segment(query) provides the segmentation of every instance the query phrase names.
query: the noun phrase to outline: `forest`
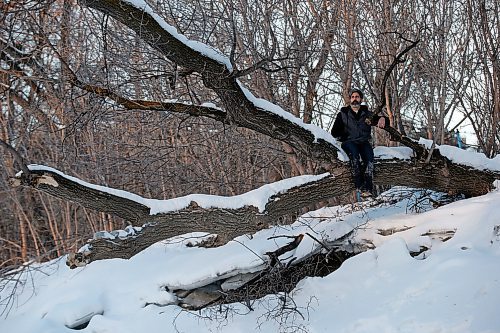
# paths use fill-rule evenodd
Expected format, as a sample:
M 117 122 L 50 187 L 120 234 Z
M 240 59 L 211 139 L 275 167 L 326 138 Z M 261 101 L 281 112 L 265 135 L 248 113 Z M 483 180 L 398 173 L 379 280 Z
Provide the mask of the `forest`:
M 415 143 L 421 136 L 437 145 L 449 144 L 452 133 L 467 126 L 475 144 L 467 146 L 493 159 L 500 151 L 500 65 L 499 56 L 500 4 L 494 0 L 424 1 L 315 0 L 293 1 L 261 0 L 182 1 L 58 0 L 35 1 L 20 0 L 0 3 L 0 85 L 1 93 L 0 134 L 0 268 L 3 273 L 27 261 L 45 261 L 78 251 L 96 232 L 126 229 L 128 225 L 141 226 L 152 219 L 149 210 L 69 182 L 48 168 L 28 168 L 29 163 L 51 167 L 88 183 L 124 190 L 151 199 L 170 199 L 197 193 L 233 197 L 290 177 L 331 173 L 328 177 L 294 188 L 280 197 L 280 203 L 268 208 L 264 217 L 248 207 L 231 212 L 201 208 L 195 201 L 180 214 L 155 215 L 152 232 L 136 239 L 124 253 L 105 240 L 90 240 L 95 250 L 85 262 L 113 257 L 128 258 L 159 240 L 195 230 L 218 234 L 217 246 L 241 234 L 254 232 L 276 223 L 286 223 L 297 214 L 332 203 L 351 202 L 353 189 L 347 165 L 333 139 L 316 135 L 316 128 L 328 132 L 340 107 L 346 104 L 351 87 L 363 89 L 368 105 L 390 117 L 390 129 L 374 131 L 374 146 L 408 146 L 416 153 L 411 162 L 377 162 L 375 183 L 380 190 L 399 185 L 426 188 L 469 197 L 487 193 L 498 174 L 456 165 L 435 151 Z M 283 110 L 289 115 L 277 114 L 273 109 Z

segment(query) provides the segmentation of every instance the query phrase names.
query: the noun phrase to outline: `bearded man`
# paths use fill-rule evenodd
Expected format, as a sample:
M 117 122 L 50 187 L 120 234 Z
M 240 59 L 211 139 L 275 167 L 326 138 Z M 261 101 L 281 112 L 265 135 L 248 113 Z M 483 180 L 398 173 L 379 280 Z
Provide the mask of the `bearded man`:
M 332 136 L 342 142 L 341 147 L 346 152 L 349 157 L 351 169 L 354 179 L 354 184 L 356 188 L 356 196 L 358 200 L 373 196 L 373 184 L 374 154 L 371 142 L 371 126 L 376 126 L 383 129 L 390 120 L 384 116 L 374 115 L 363 102 L 363 92 L 358 89 L 352 89 L 349 94 L 350 103 L 347 107 L 342 107 L 340 111 L 337 115 L 331 131 Z

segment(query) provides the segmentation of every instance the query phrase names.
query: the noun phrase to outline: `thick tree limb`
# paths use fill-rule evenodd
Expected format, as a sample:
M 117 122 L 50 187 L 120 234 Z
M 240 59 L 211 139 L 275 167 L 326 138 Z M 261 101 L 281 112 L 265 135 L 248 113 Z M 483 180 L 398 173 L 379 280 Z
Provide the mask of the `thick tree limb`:
M 220 122 L 226 123 L 226 112 L 223 111 L 217 108 L 206 106 L 186 104 L 187 103 L 153 101 L 128 99 L 106 88 L 82 83 L 75 78 L 74 82 L 82 89 L 100 96 L 109 98 L 121 105 L 126 109 L 133 110 L 156 111 L 166 111 L 174 113 L 179 113 L 197 117 L 201 116 L 213 119 Z
M 142 230 L 131 237 L 110 239 L 101 238 L 89 240 L 91 251 L 79 256 L 80 262 L 72 263 L 76 266 L 101 259 L 114 258 L 129 258 L 156 242 L 194 231 L 216 234 L 221 237 L 216 241 L 220 245 L 240 235 L 253 233 L 291 218 L 303 208 L 315 203 L 350 193 L 354 190 L 347 165 L 336 169 L 334 174 L 304 185 L 295 187 L 271 197 L 261 213 L 257 207 L 249 206 L 238 209 L 216 208 L 203 208 L 196 202 L 181 210 L 151 215 L 149 207 L 132 200 L 88 187 L 50 170 L 31 170 L 31 177 L 25 177 L 23 173 L 18 177 L 22 185 L 32 187 L 61 199 L 75 202 L 89 208 L 119 216 L 136 226 L 143 226 Z M 499 173 L 475 170 L 469 167 L 454 164 L 444 159 L 427 163 L 415 159 L 410 161 L 382 160 L 376 163 L 375 185 L 400 185 L 421 188 L 426 188 L 453 194 L 463 193 L 468 196 L 475 196 L 487 193 L 491 189 L 493 181 L 500 177 Z
M 103 191 L 65 177 L 50 169 L 41 170 L 37 168 L 31 171 L 32 176 L 28 178 L 22 172 L 18 177 L 21 185 L 32 187 L 61 199 L 75 202 L 89 208 L 116 215 L 130 222 L 135 226 L 145 226 L 133 237 L 122 239 L 93 239 L 88 243 L 93 250 L 83 259 L 87 262 L 108 258 L 129 258 L 156 242 L 189 232 L 198 231 L 221 235 L 217 243 L 222 244 L 238 236 L 245 234 L 250 234 L 274 224 L 278 223 L 285 218 L 295 214 L 302 208 L 316 202 L 346 193 L 352 190 L 349 173 L 346 168 L 343 173 L 339 172 L 334 176 L 328 176 L 318 181 L 312 182 L 302 186 L 292 188 L 285 192 L 272 196 L 262 212 L 256 207 L 248 206 L 238 209 L 216 208 L 203 208 L 197 203 L 193 201 L 188 207 L 175 211 L 151 215 L 149 207 L 127 198 Z
M 218 96 L 226 113 L 226 123 L 250 129 L 262 134 L 287 143 L 306 156 L 332 163 L 337 163 L 338 148 L 322 139 L 317 139 L 312 132 L 294 122 L 284 118 L 275 113 L 263 109 L 255 105 L 247 96 L 234 75 L 238 69 L 229 69 L 226 65 L 203 54 L 180 41 L 177 37 L 166 30 L 158 23 L 152 15 L 123 1 L 117 0 L 82 0 L 82 3 L 111 16 L 137 33 L 147 43 L 162 53 L 165 57 L 188 70 L 200 73 L 206 87 L 213 90 Z
M 374 184 L 379 185 L 392 186 L 399 185 L 417 188 L 424 188 L 451 194 L 463 194 L 468 197 L 478 196 L 488 193 L 493 187 L 493 183 L 496 179 L 500 179 L 500 172 L 478 170 L 471 167 L 453 163 L 441 155 L 440 158 L 434 158 L 428 163 L 422 160 L 414 159 L 406 162 L 398 161 L 377 161 L 375 168 L 375 177 Z M 435 150 L 436 155 L 440 152 Z
M 129 199 L 98 190 L 62 176 L 59 174 L 50 170 L 34 170 L 29 170 L 30 177 L 27 177 L 25 171 L 16 177 L 19 181 L 19 185 L 31 187 L 61 199 L 74 202 L 91 209 L 101 212 L 109 213 L 122 218 L 135 225 L 140 224 L 149 214 L 150 208 Z

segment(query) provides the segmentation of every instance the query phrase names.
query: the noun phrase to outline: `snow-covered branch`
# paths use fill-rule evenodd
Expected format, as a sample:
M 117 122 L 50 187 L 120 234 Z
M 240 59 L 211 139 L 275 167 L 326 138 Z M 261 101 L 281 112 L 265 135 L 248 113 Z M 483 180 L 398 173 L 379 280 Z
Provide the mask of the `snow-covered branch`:
M 26 177 L 22 171 L 15 176 L 19 184 L 32 187 L 67 201 L 73 201 L 86 207 L 118 216 L 141 228 L 130 237 L 98 238 L 89 241 L 91 251 L 86 251 L 83 262 L 115 257 L 129 258 L 156 242 L 193 231 L 204 232 L 218 235 L 217 244 L 223 244 L 239 235 L 250 234 L 294 216 L 304 207 L 326 199 L 346 193 L 352 190 L 349 171 L 332 175 L 327 173 L 316 176 L 303 176 L 282 180 L 243 194 L 231 197 L 195 194 L 168 200 L 147 199 L 129 192 L 91 184 L 65 174 L 55 169 L 43 166 L 30 165 L 30 177 Z
M 334 138 L 326 131 L 316 126 L 304 123 L 278 106 L 267 101 L 257 98 L 241 84 L 233 74 L 233 69 L 228 59 L 210 47 L 202 43 L 191 40 L 177 32 L 175 28 L 168 24 L 143 1 L 99 0 L 84 0 L 84 4 L 111 16 L 134 31 L 146 42 L 170 60 L 190 71 L 201 73 L 204 85 L 215 92 L 221 100 L 221 106 L 226 112 L 226 122 L 241 127 L 247 128 L 286 143 L 306 156 L 334 163 L 340 159 L 345 160 L 343 154 L 339 155 L 340 147 Z

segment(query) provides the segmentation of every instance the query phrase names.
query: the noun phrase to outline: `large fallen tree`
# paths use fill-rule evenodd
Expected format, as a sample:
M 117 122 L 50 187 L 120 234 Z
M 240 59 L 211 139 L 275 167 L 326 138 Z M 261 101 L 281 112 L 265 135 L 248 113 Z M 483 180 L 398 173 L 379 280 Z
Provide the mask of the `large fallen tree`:
M 71 266 L 79 266 L 95 260 L 111 258 L 129 258 L 156 242 L 178 235 L 194 231 L 205 232 L 218 235 L 217 244 L 223 244 L 239 235 L 250 234 L 298 215 L 302 208 L 331 198 L 349 195 L 354 190 L 347 164 L 336 168 L 333 174 L 327 174 L 291 188 L 284 188 L 270 196 L 263 209 L 251 205 L 238 208 L 212 207 L 206 208 L 195 199 L 183 198 L 187 204 L 172 211 L 152 214 L 150 207 L 123 196 L 115 195 L 111 191 L 80 182 L 53 169 L 41 167 L 31 167 L 28 173 L 19 173 L 13 184 L 32 187 L 61 199 L 75 202 L 89 208 L 119 216 L 131 224 L 143 228 L 130 237 L 109 239 L 105 238 L 91 239 L 89 243 L 90 247 L 77 257 L 77 262 L 70 263 Z M 500 174 L 490 171 L 483 171 L 453 163 L 445 157 L 439 155 L 428 162 L 414 159 L 408 161 L 384 160 L 376 162 L 377 175 L 375 185 L 401 185 L 419 188 L 426 188 L 448 193 L 475 196 L 487 193 Z

